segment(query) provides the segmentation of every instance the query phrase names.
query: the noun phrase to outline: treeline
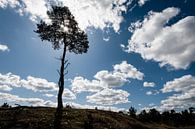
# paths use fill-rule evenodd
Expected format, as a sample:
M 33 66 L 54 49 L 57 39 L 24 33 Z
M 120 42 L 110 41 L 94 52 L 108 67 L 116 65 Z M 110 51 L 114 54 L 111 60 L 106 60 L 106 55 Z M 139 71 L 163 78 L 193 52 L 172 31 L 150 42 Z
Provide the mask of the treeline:
M 187 109 L 180 112 L 177 112 L 174 110 L 160 112 L 154 108 L 147 111 L 146 110 L 142 110 L 139 114 L 137 114 L 137 110 L 133 107 L 130 107 L 129 110 L 128 115 L 140 121 L 145 122 L 153 122 L 158 123 L 165 124 L 173 126 L 178 127 L 178 126 L 195 125 L 195 109 L 194 107 L 190 107 L 187 111 Z

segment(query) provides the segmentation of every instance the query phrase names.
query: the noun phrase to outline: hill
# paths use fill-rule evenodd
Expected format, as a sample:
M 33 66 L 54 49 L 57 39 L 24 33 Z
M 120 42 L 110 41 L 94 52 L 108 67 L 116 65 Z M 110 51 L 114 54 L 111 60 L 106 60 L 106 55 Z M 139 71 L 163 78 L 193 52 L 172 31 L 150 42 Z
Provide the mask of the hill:
M 61 119 L 61 122 L 60 127 L 56 127 L 59 129 L 59 128 L 64 129 L 176 129 L 175 127 L 171 127 L 163 124 L 149 123 L 143 123 L 124 114 L 115 112 L 98 110 L 88 109 L 80 109 L 64 108 L 62 111 L 61 116 L 55 117 L 56 115 L 55 114 L 56 110 L 55 108 L 43 107 L 15 107 L 11 108 L 0 108 L 0 129 L 52 129 L 54 128 L 54 124 L 55 118 L 58 118 L 58 123 Z M 178 128 L 177 126 L 177 129 L 193 129 L 193 127 L 186 127 Z

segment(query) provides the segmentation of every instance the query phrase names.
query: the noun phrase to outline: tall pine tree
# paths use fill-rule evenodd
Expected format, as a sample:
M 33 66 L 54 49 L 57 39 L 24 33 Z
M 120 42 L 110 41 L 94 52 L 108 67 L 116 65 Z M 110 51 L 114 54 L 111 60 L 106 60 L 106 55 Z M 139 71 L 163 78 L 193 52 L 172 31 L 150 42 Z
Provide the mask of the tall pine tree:
M 47 12 L 47 14 L 51 21 L 51 23 L 47 23 L 41 20 L 37 25 L 37 30 L 34 32 L 38 33 L 42 41 L 46 40 L 47 41 L 51 42 L 54 49 L 55 50 L 59 50 L 62 46 L 63 50 L 63 51 L 61 59 L 61 66 L 59 71 L 60 77 L 58 83 L 59 88 L 58 97 L 58 103 L 57 108 L 62 110 L 63 106 L 62 96 L 64 89 L 64 75 L 65 75 L 64 71 L 67 67 L 68 66 L 68 62 L 65 58 L 68 51 L 73 53 L 78 54 L 86 53 L 89 47 L 89 44 L 87 36 L 85 32 L 81 30 L 78 26 L 78 23 L 76 22 L 74 17 L 69 10 L 68 7 L 56 6 L 52 6 L 51 10 Z

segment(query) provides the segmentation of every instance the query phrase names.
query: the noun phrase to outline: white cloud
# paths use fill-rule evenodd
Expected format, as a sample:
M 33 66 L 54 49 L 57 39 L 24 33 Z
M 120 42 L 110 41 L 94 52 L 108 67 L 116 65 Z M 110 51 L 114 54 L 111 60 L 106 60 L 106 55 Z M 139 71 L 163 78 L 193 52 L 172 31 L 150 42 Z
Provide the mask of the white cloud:
M 120 86 L 124 85 L 125 82 L 127 82 L 127 80 L 125 76 L 123 76 L 125 75 L 119 72 L 110 72 L 106 70 L 102 70 L 102 71 L 97 72 L 95 76 L 94 77 L 99 80 L 99 83 L 103 85 L 105 86 L 103 87 L 109 87 Z
M 79 76 L 77 77 L 76 77 L 70 82 L 72 83 L 71 86 L 72 86 L 71 90 L 77 93 L 84 92 L 84 91 L 91 92 L 97 92 L 103 89 L 103 86 L 101 86 L 99 81 L 95 80 L 90 81 L 86 79 L 82 78 L 84 77 Z
M 110 40 L 110 37 L 103 37 L 103 39 L 106 43 L 107 42 Z
M 146 95 L 156 95 L 160 93 L 158 90 L 150 90 L 152 91 L 148 91 L 147 90 Z
M 121 62 L 123 63 L 114 65 L 114 71 L 117 72 L 124 74 L 125 78 L 131 78 L 141 80 L 143 80 L 144 74 L 141 72 L 136 69 L 138 68 L 136 68 L 132 65 L 127 63 L 127 61 L 123 61 Z
M 57 105 L 57 103 L 49 100 L 45 100 L 38 98 L 24 98 L 20 97 L 17 95 L 10 94 L 6 93 L 1 93 L 0 91 L 0 100 L 5 101 L 9 103 L 14 106 L 14 104 L 28 105 L 28 106 L 30 105 L 35 106 L 39 106 L 56 107 Z M 95 107 L 96 107 L 101 110 L 109 110 L 117 112 L 120 111 L 127 110 L 123 108 L 119 108 L 110 106 L 91 105 L 88 105 L 80 104 L 72 102 L 64 102 L 63 105 L 67 105 L 67 104 L 74 108 L 87 109 L 95 109 Z
M 188 16 L 180 20 L 174 24 L 170 26 L 166 25 L 172 18 L 179 14 L 180 10 L 180 9 L 172 7 L 166 9 L 161 12 L 156 12 L 150 11 L 148 15 L 149 16 L 146 16 L 142 22 L 138 21 L 133 27 L 134 29 L 133 34 L 130 39 L 127 48 L 126 52 L 133 52 L 141 54 L 142 58 L 148 60 L 153 60 L 157 62 L 159 62 L 161 67 L 167 65 L 171 66 L 175 69 L 184 69 L 188 68 L 191 62 L 195 61 L 195 44 L 194 46 L 195 38 L 195 17 L 193 16 Z M 130 29 L 132 31 L 131 26 Z
M 145 3 L 149 1 L 150 0 L 139 0 L 138 2 L 139 6 L 143 6 Z
M 29 14 L 30 16 L 30 20 L 35 21 L 33 22 L 37 22 L 37 21 L 39 18 L 42 19 L 46 20 L 47 22 L 48 18 L 48 17 L 46 13 L 48 9 L 47 10 L 47 6 L 48 2 L 47 4 L 46 0 L 22 0 L 20 3 L 20 5 L 19 12 L 23 14 Z
M 35 92 L 39 91 L 40 92 L 56 91 L 58 88 L 57 84 L 56 84 L 53 82 L 49 82 L 45 79 L 33 77 L 32 76 L 28 76 L 26 80 L 23 79 L 21 80 L 20 81 L 21 84 L 24 88 L 32 90 Z
M 49 97 L 54 97 L 56 95 L 50 94 L 44 94 L 44 96 Z
M 166 109 L 175 109 L 179 108 L 180 109 L 189 108 L 191 106 L 195 106 L 195 77 L 190 75 L 185 75 L 179 78 L 176 78 L 172 81 L 167 82 L 162 89 L 163 94 L 164 93 L 173 92 L 177 92 L 177 93 L 172 95 L 172 96 L 167 97 L 166 99 L 161 101 L 161 108 Z
M 0 91 L 11 91 L 13 89 L 9 86 L 7 85 L 1 85 L 0 83 Z
M 0 44 L 0 51 L 4 51 L 2 52 L 6 51 L 9 51 L 9 49 L 7 45 Z
M 48 9 L 47 7 L 48 1 L 46 3 L 46 0 L 19 0 L 21 1 L 17 0 L 0 0 L 0 6 L 1 8 L 5 8 L 9 6 L 12 8 L 13 8 L 19 13 L 21 14 L 19 15 L 29 15 L 30 20 L 34 21 L 32 22 L 37 22 L 38 19 L 43 19 L 47 21 L 48 21 L 48 17 L 46 13 Z
M 133 66 L 125 61 L 123 61 L 119 64 L 117 64 L 113 66 L 113 68 L 114 70 L 110 72 L 106 70 L 102 70 L 96 73 L 94 76 L 95 79 L 91 81 L 83 78 L 84 77 L 78 76 L 80 77 L 75 77 L 72 81 L 72 91 L 79 93 L 83 91 L 93 92 L 97 92 L 103 89 L 107 88 L 111 88 L 120 87 L 122 86 L 131 79 L 135 79 L 142 80 L 144 76 L 144 74 L 139 71 Z
M 12 86 L 16 87 L 20 87 L 21 86 L 20 83 L 20 76 L 12 74 L 13 73 L 1 74 L 0 72 L 0 85 L 8 86 L 9 87 L 14 87 Z
M 19 5 L 19 1 L 17 0 L 0 0 L 0 6 L 1 8 L 5 8 L 5 7 L 9 6 L 13 8 L 14 8 Z
M 87 102 L 98 104 L 105 105 L 110 105 L 117 104 L 126 103 L 130 102 L 128 100 L 128 96 L 131 95 L 127 92 L 123 90 L 106 89 L 105 89 L 103 90 L 98 92 L 90 96 L 85 97 L 87 98 Z
M 174 92 L 188 92 L 190 90 L 195 89 L 195 77 L 194 77 L 191 75 L 185 75 L 179 78 L 176 78 L 172 81 L 165 82 L 167 83 L 163 86 L 162 91 L 164 93 L 176 91 Z
M 107 27 L 111 27 L 117 32 L 118 32 L 120 28 L 120 24 L 123 20 L 122 12 L 125 12 L 127 8 L 124 4 L 127 0 L 85 0 L 60 0 L 58 1 L 63 1 L 65 6 L 68 6 L 78 22 L 81 28 L 86 29 L 86 28 L 91 26 L 92 27 L 102 29 L 102 30 Z
M 35 92 L 42 92 L 55 91 L 59 88 L 58 87 L 54 82 L 49 82 L 45 79 L 33 77 L 32 76 L 28 76 L 26 80 L 25 79 L 21 79 L 20 76 L 12 74 L 13 73 L 1 74 L 0 72 L 0 86 L 9 87 L 21 87 L 32 90 Z
M 16 75 L 15 75 L 11 73 L 4 74 L 4 75 L 0 73 L 0 90 L 7 91 L 13 90 L 12 89 L 12 87 L 20 87 L 25 88 L 31 90 L 35 92 L 48 92 L 57 91 L 58 89 L 58 87 L 56 83 L 47 81 L 46 79 L 33 77 L 32 76 L 28 76 L 26 80 L 25 79 L 21 79 L 20 76 Z M 69 90 L 70 89 L 65 88 L 64 90 L 63 97 L 65 99 L 72 100 L 76 99 L 76 95 Z M 54 95 L 50 93 L 47 93 L 43 95 L 47 97 L 54 97 Z
M 113 88 L 121 87 L 122 86 L 131 79 L 135 79 L 142 80 L 144 76 L 144 74 L 139 71 L 133 66 L 125 61 L 123 61 L 119 64 L 117 64 L 113 66 L 113 68 L 114 70 L 110 72 L 106 70 L 102 70 L 96 73 L 94 76 L 95 79 L 91 81 L 83 78 L 84 77 L 79 76 L 74 78 L 71 82 L 72 89 L 71 90 L 76 93 L 87 92 L 92 92 L 95 93 L 91 95 L 86 97 L 87 101 L 88 102 L 98 104 L 106 105 L 110 105 L 129 102 L 128 97 L 130 94 L 124 90 L 114 89 Z
M 17 103 L 25 103 L 29 104 L 33 106 L 39 106 L 43 105 L 44 102 L 45 101 L 39 98 L 22 98 L 16 95 L 14 95 L 6 93 L 0 93 L 0 100 L 12 102 Z
M 120 25 L 123 20 L 122 12 L 126 12 L 128 6 L 124 4 L 126 3 L 130 4 L 132 2 L 128 2 L 128 0 L 70 0 L 19 0 L 21 1 L 13 0 L 0 0 L 0 6 L 1 8 L 5 8 L 9 6 L 14 9 L 21 14 L 25 14 L 29 15 L 29 16 L 32 21 L 36 21 L 41 18 L 41 19 L 45 19 L 48 20 L 48 18 L 46 14 L 47 9 L 48 10 L 50 3 L 55 3 L 62 2 L 65 6 L 69 7 L 70 10 L 75 17 L 76 20 L 78 21 L 79 25 L 82 29 L 86 29 L 89 27 L 93 27 L 97 29 L 97 28 L 102 30 L 105 28 L 112 28 L 117 32 L 119 31 L 120 27 Z
M 155 83 L 153 82 L 144 82 L 143 85 L 145 87 L 154 87 L 155 85 Z
M 72 100 L 76 99 L 76 95 L 71 91 L 69 89 L 65 88 L 63 94 L 63 98 L 65 99 Z

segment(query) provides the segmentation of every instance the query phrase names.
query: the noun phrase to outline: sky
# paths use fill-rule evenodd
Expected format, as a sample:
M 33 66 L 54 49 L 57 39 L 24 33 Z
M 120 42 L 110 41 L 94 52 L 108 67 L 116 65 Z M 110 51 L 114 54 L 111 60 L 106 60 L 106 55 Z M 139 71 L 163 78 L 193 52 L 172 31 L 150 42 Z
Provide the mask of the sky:
M 17 104 L 31 106 L 56 106 L 56 97 L 58 90 L 57 84 L 59 77 L 57 70 L 61 67 L 59 59 L 62 54 L 62 50 L 54 50 L 50 42 L 42 42 L 34 30 L 36 30 L 36 25 L 40 20 L 49 21 L 46 11 L 50 9 L 51 5 L 59 2 L 63 5 L 68 7 L 78 23 L 79 27 L 87 33 L 89 42 L 89 48 L 87 53 L 78 55 L 68 52 L 66 58 L 69 62 L 68 73 L 65 77 L 65 88 L 63 96 L 63 102 L 77 108 L 96 108 L 116 111 L 123 110 L 127 110 L 132 106 L 139 110 L 151 108 L 156 108 L 161 111 L 173 109 L 178 110 L 183 110 L 195 105 L 195 20 L 195 0 L 189 0 L 114 0 L 35 0 L 0 0 L 0 105 L 6 102 L 12 105 Z

